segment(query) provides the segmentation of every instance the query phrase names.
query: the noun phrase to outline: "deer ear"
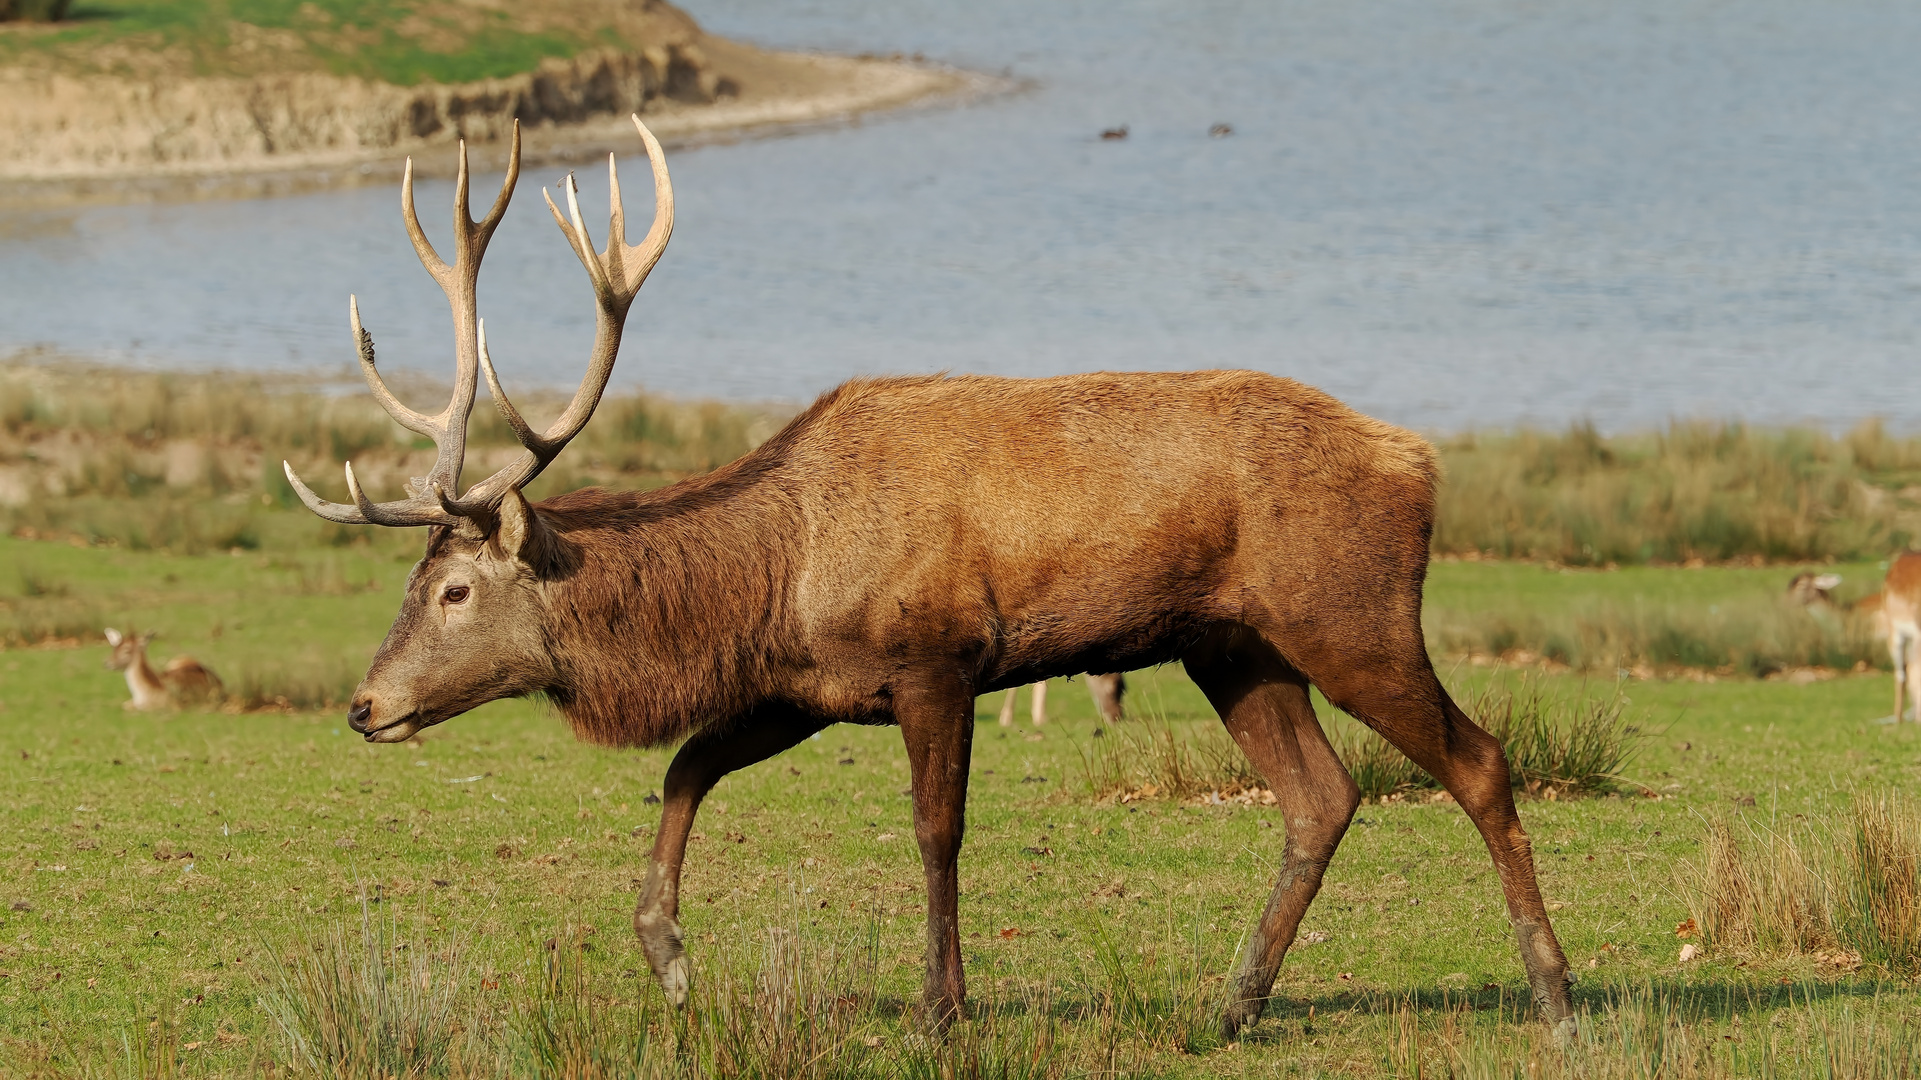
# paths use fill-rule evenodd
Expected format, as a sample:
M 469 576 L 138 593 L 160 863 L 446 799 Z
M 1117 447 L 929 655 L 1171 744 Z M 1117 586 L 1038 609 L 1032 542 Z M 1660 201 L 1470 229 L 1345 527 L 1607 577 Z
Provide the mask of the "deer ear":
M 544 573 L 554 567 L 556 551 L 556 538 L 518 491 L 510 491 L 500 504 L 493 541 L 503 555 L 531 567 L 538 573 Z
M 104 629 L 103 633 L 110 646 L 117 647 L 120 645 L 123 639 L 121 633 L 114 628 L 109 627 Z

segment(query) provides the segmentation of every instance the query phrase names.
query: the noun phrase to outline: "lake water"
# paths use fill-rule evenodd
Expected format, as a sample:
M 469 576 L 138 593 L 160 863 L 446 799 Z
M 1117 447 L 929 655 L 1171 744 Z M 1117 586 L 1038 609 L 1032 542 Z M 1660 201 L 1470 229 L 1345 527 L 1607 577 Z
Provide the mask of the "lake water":
M 711 30 L 768 44 L 851 52 L 899 50 L 1030 81 L 1033 88 L 965 108 L 904 113 L 844 129 L 685 150 L 670 157 L 680 203 L 676 238 L 634 310 L 617 381 L 687 395 L 802 401 L 853 374 L 947 370 L 1029 375 L 1110 368 L 1256 367 L 1320 385 L 1375 415 L 1430 431 L 1589 419 L 1614 430 L 1698 415 L 1845 425 L 1872 414 L 1921 429 L 1921 4 L 1851 0 L 1609 0 L 1100 1 L 688 0 Z M 444 303 L 411 256 L 390 187 L 274 199 L 14 213 L 0 221 L 0 351 L 30 345 L 157 366 L 336 370 L 351 362 L 344 299 L 355 290 L 387 364 L 438 370 L 449 357 Z M 591 299 L 582 273 L 532 190 L 552 169 L 530 175 L 487 260 L 482 303 L 497 360 L 510 381 L 572 382 L 591 338 Z M 423 184 L 422 217 L 443 235 L 449 184 Z M 644 206 L 644 164 L 630 161 L 629 203 Z M 584 171 L 583 203 L 601 206 L 604 177 Z M 1102 142 L 1099 130 L 1124 123 L 1128 139 Z

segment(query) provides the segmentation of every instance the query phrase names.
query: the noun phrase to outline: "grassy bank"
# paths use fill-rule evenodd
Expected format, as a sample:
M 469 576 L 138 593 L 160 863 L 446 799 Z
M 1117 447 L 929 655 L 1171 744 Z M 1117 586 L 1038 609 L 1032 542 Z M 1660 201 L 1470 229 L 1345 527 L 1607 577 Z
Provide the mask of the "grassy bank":
M 570 58 L 587 49 L 612 48 L 635 52 L 654 42 L 661 5 L 603 5 L 571 0 L 504 6 L 449 0 L 328 0 L 324 3 L 265 0 L 239 4 L 202 0 L 81 0 L 70 5 L 61 23 L 0 34 L 0 64 L 34 63 L 73 73 L 216 76 L 321 72 L 401 85 L 424 82 L 456 83 L 527 73 L 549 58 Z
M 1662 432 L 1604 436 L 1581 424 L 1560 432 L 1465 435 L 1440 442 L 1447 475 L 1434 543 L 1437 553 L 1554 561 L 1575 566 L 1738 561 L 1779 562 L 1878 559 L 1913 542 L 1921 532 L 1921 439 L 1894 437 L 1872 421 L 1838 438 L 1814 429 L 1759 428 L 1737 423 L 1675 422 Z

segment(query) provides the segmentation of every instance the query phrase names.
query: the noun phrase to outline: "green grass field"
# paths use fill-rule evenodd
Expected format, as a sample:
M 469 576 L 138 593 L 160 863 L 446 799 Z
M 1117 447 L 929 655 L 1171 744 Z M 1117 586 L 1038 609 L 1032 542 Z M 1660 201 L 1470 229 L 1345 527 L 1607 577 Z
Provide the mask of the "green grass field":
M 458 1007 L 476 1028 L 505 1022 L 538 974 L 543 941 L 575 935 L 590 995 L 625 1015 L 660 999 L 627 926 L 669 751 L 617 752 L 577 745 L 561 721 L 535 702 L 500 702 L 426 732 L 421 746 L 368 747 L 334 710 L 150 715 L 123 712 L 124 686 L 92 634 L 76 647 L 0 650 L 0 866 L 0 1075 L 126 1074 L 130 1047 L 164 1027 L 181 1075 L 255 1075 L 289 1053 L 260 1004 L 276 960 L 340 928 L 359 934 L 364 911 L 411 950 L 457 948 Z M 1096 726 L 1084 691 L 1060 684 L 1048 727 L 996 727 L 997 698 L 980 700 L 961 906 L 972 995 L 984 1010 L 1044 993 L 1064 1047 L 1108 1045 L 1107 1070 L 1132 1075 L 1432 1075 L 1445 1060 L 1497 1075 L 1542 1050 L 1540 1030 L 1514 1015 L 1525 988 L 1491 865 L 1470 824 L 1451 804 L 1412 800 L 1364 806 L 1288 959 L 1266 1022 L 1235 1048 L 1220 1047 L 1193 1020 L 1271 888 L 1283 840 L 1277 813 L 1258 807 L 1096 803 L 1082 778 Z M 1921 999 L 1908 973 L 1782 952 L 1721 949 L 1679 964 L 1677 867 L 1699 855 L 1709 822 L 1732 817 L 1761 826 L 1834 820 L 1857 791 L 1914 790 L 1921 776 L 1921 726 L 1883 726 L 1890 681 L 1879 673 L 1805 684 L 1742 678 L 1629 682 L 1627 692 L 1651 737 L 1628 771 L 1627 795 L 1523 804 L 1557 929 L 1578 974 L 1577 1001 L 1603 1015 L 1627 993 L 1643 1016 L 1675 1017 L 1711 1070 L 1660 1075 L 1760 1075 L 1762 1049 L 1786 1076 L 1838 1037 L 1894 1064 L 1841 1075 L 1910 1075 Z M 922 936 L 922 889 L 897 732 L 841 728 L 723 782 L 703 810 L 686 870 L 683 917 L 698 979 L 754 971 L 776 926 L 817 947 L 869 942 L 878 992 L 860 1016 L 858 1052 L 867 1075 L 908 1075 Z M 68 612 L 78 623 L 160 628 L 157 656 L 186 651 L 271 698 L 275 686 L 349 686 L 387 628 L 415 541 L 391 535 L 366 545 L 286 547 L 192 556 L 0 538 L 0 603 Z M 1437 563 L 1430 588 L 1431 620 L 1540 613 L 1587 604 L 1714 604 L 1774 596 L 1788 571 L 1649 569 L 1569 574 L 1522 564 Z M 1219 728 L 1193 686 L 1172 667 L 1133 677 L 1132 708 L 1197 739 Z M 1140 1025 L 1115 1027 L 1116 1003 L 1137 990 L 1151 998 Z M 1471 688 L 1494 670 L 1442 663 L 1451 684 Z M 1548 676 L 1555 688 L 1578 693 L 1581 675 Z M 1879 575 L 1871 564 L 1843 571 L 1863 583 Z

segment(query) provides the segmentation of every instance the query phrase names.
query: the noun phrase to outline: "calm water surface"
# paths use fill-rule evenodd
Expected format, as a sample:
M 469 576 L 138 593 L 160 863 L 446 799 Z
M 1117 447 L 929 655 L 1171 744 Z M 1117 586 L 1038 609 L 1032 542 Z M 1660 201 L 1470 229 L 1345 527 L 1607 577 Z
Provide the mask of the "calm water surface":
M 963 109 L 898 115 L 841 130 L 682 151 L 671 159 L 680 206 L 676 239 L 633 312 L 618 380 L 687 395 L 803 400 L 853 374 L 948 370 L 1030 375 L 1109 368 L 1251 367 L 1301 377 L 1385 418 L 1431 430 L 1588 418 L 1616 430 L 1694 414 L 1846 424 L 1872 414 L 1921 428 L 1921 5 L 1900 2 L 1384 0 L 1246 3 L 1134 0 L 1035 5 L 1004 0 L 690 0 L 710 29 L 771 44 L 842 51 L 901 50 L 1033 81 L 1033 89 Z M 17 213 L 0 221 L 0 350 L 38 345 L 156 366 L 331 370 L 351 362 L 344 299 L 355 290 L 386 363 L 437 370 L 449 357 L 444 302 L 413 259 L 389 188 L 266 200 Z M 573 381 L 591 340 L 591 299 L 582 273 L 531 190 L 550 170 L 530 175 L 488 258 L 482 301 L 496 357 L 510 380 Z M 448 184 L 423 185 L 423 217 L 443 236 Z M 644 164 L 630 161 L 629 203 L 643 205 Z M 601 206 L 605 178 L 587 170 L 582 200 Z M 1123 123 L 1131 137 L 1104 143 L 1097 132 Z

